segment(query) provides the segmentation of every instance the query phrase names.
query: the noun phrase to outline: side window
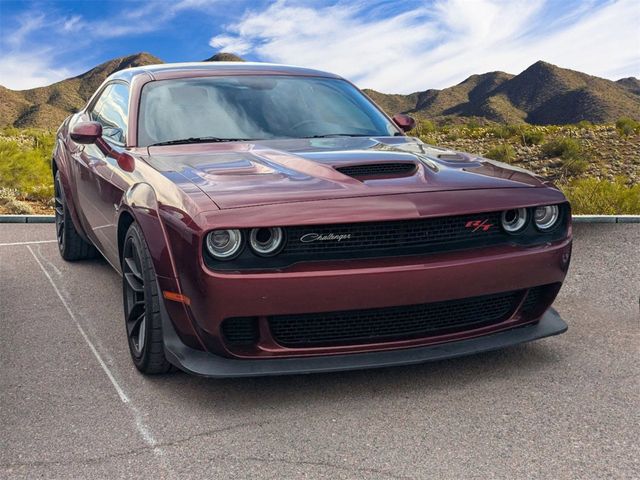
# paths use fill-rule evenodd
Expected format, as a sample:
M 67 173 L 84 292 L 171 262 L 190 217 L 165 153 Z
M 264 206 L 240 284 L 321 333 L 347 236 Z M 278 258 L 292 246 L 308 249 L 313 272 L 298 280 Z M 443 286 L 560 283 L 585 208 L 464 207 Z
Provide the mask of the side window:
M 129 93 L 127 85 L 116 83 L 107 87 L 96 103 L 91 113 L 91 118 L 103 125 L 103 136 L 114 142 L 121 144 L 125 144 L 125 139 L 127 127 Z

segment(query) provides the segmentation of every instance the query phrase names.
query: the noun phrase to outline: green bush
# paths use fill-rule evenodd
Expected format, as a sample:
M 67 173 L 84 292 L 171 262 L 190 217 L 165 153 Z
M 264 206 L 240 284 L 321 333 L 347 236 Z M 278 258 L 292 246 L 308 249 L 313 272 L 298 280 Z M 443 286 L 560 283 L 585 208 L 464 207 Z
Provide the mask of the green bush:
M 545 136 L 543 132 L 539 130 L 536 130 L 532 128 L 523 128 L 520 134 L 520 137 L 523 145 L 537 145 L 543 142 Z
M 516 154 L 514 148 L 510 145 L 505 143 L 492 147 L 485 155 L 485 157 L 499 161 L 507 163 L 511 163 L 515 158 Z
M 437 128 L 435 124 L 430 120 L 420 120 L 417 124 L 416 130 L 418 130 L 418 135 L 424 135 L 436 132 Z
M 576 123 L 576 127 L 583 129 L 589 129 L 594 127 L 593 123 L 587 120 L 581 120 L 580 122 Z
M 621 117 L 616 123 L 616 128 L 620 136 L 627 137 L 640 132 L 640 122 L 630 118 L 626 117 Z
M 582 144 L 579 140 L 571 138 L 557 138 L 545 143 L 542 147 L 542 153 L 548 157 L 560 157 L 565 160 L 577 158 L 583 154 Z
M 17 129 L 5 128 L 0 137 L 0 187 L 11 189 L 15 191 L 17 197 L 44 201 L 53 196 L 52 178 L 50 161 L 55 139 L 52 133 L 30 129 L 18 131 Z
M 622 176 L 613 181 L 594 179 L 596 178 L 575 179 L 560 187 L 571 203 L 573 214 L 628 214 L 633 215 L 640 214 L 640 184 L 628 186 Z

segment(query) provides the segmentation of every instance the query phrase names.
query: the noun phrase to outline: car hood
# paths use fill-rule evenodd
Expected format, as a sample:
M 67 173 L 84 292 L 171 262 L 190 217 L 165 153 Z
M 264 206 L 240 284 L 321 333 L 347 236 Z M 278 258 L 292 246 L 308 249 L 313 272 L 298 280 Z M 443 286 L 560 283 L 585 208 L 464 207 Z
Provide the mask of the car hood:
M 340 137 L 321 139 L 302 139 L 198 144 L 148 147 L 149 163 L 162 172 L 178 172 L 196 185 L 222 209 L 280 203 L 438 191 L 504 188 L 531 188 L 545 185 L 540 178 L 524 170 L 483 158 L 427 145 L 412 137 L 384 137 L 380 138 Z M 390 164 L 386 170 L 372 175 L 358 176 L 358 171 L 341 173 L 338 169 L 345 167 L 374 168 L 382 163 Z M 405 167 L 400 171 L 394 171 L 399 164 Z M 407 169 L 407 163 L 414 164 L 415 168 Z

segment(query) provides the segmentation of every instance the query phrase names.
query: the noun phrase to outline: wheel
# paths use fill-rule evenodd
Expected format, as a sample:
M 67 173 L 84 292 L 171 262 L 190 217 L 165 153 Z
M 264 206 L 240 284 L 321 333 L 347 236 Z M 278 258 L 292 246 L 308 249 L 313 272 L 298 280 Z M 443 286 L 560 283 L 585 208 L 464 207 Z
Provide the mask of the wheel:
M 60 177 L 60 173 L 56 172 L 54 179 L 55 213 L 56 237 L 60 253 L 63 259 L 70 261 L 93 258 L 97 256 L 97 250 L 90 244 L 85 241 L 78 233 L 70 216 L 64 193 Z
M 138 225 L 134 221 L 129 228 L 125 237 L 122 255 L 123 287 L 123 297 L 126 331 L 130 351 L 133 362 L 138 370 L 146 374 L 158 374 L 165 373 L 171 370 L 171 364 L 165 359 L 160 310 L 160 303 L 158 288 L 155 273 L 148 249 Z

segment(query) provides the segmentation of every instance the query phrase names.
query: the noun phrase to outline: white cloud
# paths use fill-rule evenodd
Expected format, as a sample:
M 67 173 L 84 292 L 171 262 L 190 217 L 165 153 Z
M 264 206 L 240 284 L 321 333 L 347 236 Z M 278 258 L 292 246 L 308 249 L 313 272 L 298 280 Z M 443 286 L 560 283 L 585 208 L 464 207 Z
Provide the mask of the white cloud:
M 6 37 L 7 43 L 13 47 L 17 47 L 21 45 L 29 34 L 39 29 L 43 26 L 45 17 L 43 14 L 38 14 L 34 16 L 30 12 L 19 19 L 19 27 L 14 30 L 11 34 Z
M 209 44 L 212 48 L 216 48 L 226 52 L 231 52 L 242 55 L 250 51 L 253 47 L 251 43 L 238 37 L 234 37 L 227 35 L 218 35 L 210 40 Z
M 322 7 L 300 6 L 281 0 L 264 9 L 250 11 L 238 22 L 228 26 L 225 33 L 212 38 L 210 45 L 240 54 L 251 53 L 263 60 L 301 65 L 333 71 L 353 80 L 361 86 L 388 92 L 406 93 L 429 88 L 443 88 L 459 82 L 471 74 L 497 70 L 518 73 L 537 60 L 543 60 L 596 75 L 614 78 L 640 74 L 640 3 L 636 0 L 616 0 L 600 6 L 584 3 L 558 17 L 553 16 L 560 4 L 551 0 L 443 0 L 403 13 L 379 15 L 372 20 L 363 4 L 339 4 Z
M 20 54 L 12 53 L 0 56 L 0 75 L 2 85 L 8 88 L 17 90 L 28 89 L 53 83 L 69 77 L 71 73 L 67 68 L 53 68 L 50 63 L 51 59 L 51 52 L 43 51 L 26 54 Z
M 66 19 L 63 24 L 63 30 L 66 32 L 74 32 L 80 30 L 83 24 L 81 15 L 75 15 Z

